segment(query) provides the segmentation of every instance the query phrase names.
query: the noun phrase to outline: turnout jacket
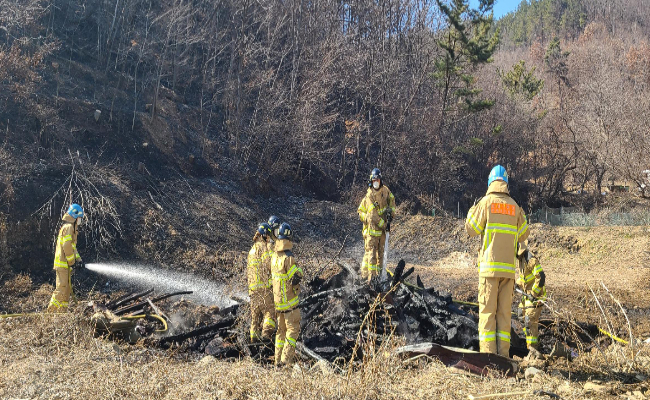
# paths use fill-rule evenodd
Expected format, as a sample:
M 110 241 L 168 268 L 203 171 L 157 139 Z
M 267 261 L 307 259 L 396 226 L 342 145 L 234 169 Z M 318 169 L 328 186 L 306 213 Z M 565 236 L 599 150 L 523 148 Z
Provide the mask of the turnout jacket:
M 545 274 L 537 258 L 528 250 L 525 255 L 520 259 L 518 259 L 519 269 L 519 278 L 517 282 L 522 289 L 523 292 L 536 298 L 542 300 L 546 300 L 546 295 Z
M 470 237 L 481 235 L 481 243 L 478 258 L 479 277 L 491 277 L 515 279 L 517 242 L 524 242 L 529 235 L 528 224 L 524 212 L 510 196 L 506 182 L 497 180 L 490 185 L 485 196 L 469 210 L 465 224 L 466 230 Z
M 384 217 L 387 212 L 391 212 L 394 216 L 396 208 L 394 196 L 386 186 L 382 184 L 380 188 L 376 191 L 373 187 L 368 188 L 367 192 L 360 204 L 358 208 L 359 217 L 363 225 L 363 235 L 375 236 L 377 237 L 381 236 L 385 229 L 387 224 Z
M 278 239 L 275 244 L 275 251 L 271 259 L 271 268 L 273 287 L 274 302 L 276 311 L 284 313 L 293 310 L 298 306 L 299 300 L 300 285 L 292 285 L 292 279 L 296 273 L 302 278 L 303 274 L 302 269 L 297 267 L 292 251 L 292 242 L 287 239 Z
M 272 285 L 271 275 L 270 260 L 272 255 L 272 251 L 266 241 L 260 237 L 254 243 L 248 254 L 247 264 L 248 288 L 251 295 L 255 290 L 265 289 L 270 289 Z
M 75 218 L 66 213 L 62 219 L 64 222 L 59 231 L 57 239 L 53 269 L 60 268 L 64 268 L 68 269 L 81 259 L 76 247 L 78 234 L 75 222 Z

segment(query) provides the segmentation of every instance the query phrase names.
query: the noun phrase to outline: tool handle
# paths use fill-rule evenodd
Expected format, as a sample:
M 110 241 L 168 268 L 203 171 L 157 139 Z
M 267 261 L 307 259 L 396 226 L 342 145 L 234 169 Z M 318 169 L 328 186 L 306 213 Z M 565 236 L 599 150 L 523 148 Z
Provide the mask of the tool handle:
M 468 395 L 469 400 L 482 400 L 500 398 L 519 396 L 524 395 L 530 393 L 527 391 L 519 391 L 517 392 L 500 393 L 481 395 L 471 395 L 473 394 Z

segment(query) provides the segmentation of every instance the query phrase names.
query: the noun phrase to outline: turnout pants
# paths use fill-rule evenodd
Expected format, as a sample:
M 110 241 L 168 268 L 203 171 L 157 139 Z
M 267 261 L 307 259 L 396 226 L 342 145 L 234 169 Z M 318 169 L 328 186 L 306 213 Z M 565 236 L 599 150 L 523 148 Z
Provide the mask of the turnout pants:
M 282 364 L 291 365 L 294 363 L 296 342 L 299 334 L 301 317 L 299 308 L 296 307 L 292 310 L 284 313 L 278 312 L 278 329 L 276 334 L 275 351 L 275 366 Z
M 526 339 L 527 348 L 533 348 L 538 349 L 539 345 L 538 334 L 539 336 L 539 321 L 541 313 L 541 306 L 534 306 L 532 302 L 526 300 L 526 304 L 520 304 L 519 307 L 524 309 L 524 314 L 524 329 L 523 329 Z
M 511 312 L 514 284 L 514 279 L 507 278 L 481 277 L 479 279 L 478 297 L 479 305 L 479 323 L 478 327 L 479 333 L 480 352 L 498 354 L 509 358 L 511 323 Z
M 71 269 L 67 268 L 55 267 L 56 277 L 56 286 L 47 309 L 48 312 L 66 312 L 68 308 L 70 296 L 72 292 L 71 279 Z
M 260 335 L 265 339 L 271 339 L 276 327 L 274 302 L 273 301 L 273 294 L 271 289 L 257 289 L 250 293 L 251 324 L 250 331 L 250 337 L 251 341 L 260 340 Z
M 363 279 L 367 279 L 369 281 L 373 278 L 379 275 L 379 271 L 381 270 L 384 254 L 384 250 L 386 238 L 386 233 L 383 231 L 381 236 L 371 236 L 368 234 L 364 235 L 365 251 L 361 269 L 361 275 Z

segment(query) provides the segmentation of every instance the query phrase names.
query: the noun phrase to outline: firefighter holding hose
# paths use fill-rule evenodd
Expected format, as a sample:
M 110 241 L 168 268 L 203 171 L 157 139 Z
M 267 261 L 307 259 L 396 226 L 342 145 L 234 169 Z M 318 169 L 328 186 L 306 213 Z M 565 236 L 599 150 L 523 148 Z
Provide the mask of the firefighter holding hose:
M 70 297 L 72 293 L 71 275 L 74 269 L 83 268 L 85 265 L 77 250 L 77 240 L 79 227 L 82 223 L 84 212 L 83 208 L 77 204 L 71 204 L 62 218 L 63 222 L 58 234 L 53 268 L 56 273 L 56 286 L 47 310 L 49 312 L 67 312 Z

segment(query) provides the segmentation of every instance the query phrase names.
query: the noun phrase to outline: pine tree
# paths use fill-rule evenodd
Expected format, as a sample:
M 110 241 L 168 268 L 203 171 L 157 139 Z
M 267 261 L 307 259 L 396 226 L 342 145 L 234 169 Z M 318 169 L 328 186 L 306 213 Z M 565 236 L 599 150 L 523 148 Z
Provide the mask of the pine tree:
M 537 79 L 534 75 L 536 68 L 534 67 L 529 70 L 526 69 L 525 60 L 521 60 L 513 66 L 511 70 L 504 73 L 498 70 L 498 72 L 507 91 L 513 96 L 523 96 L 526 100 L 530 101 L 540 92 L 544 85 L 544 81 L 541 79 Z
M 478 65 L 492 62 L 492 56 L 498 43 L 499 31 L 493 29 L 493 17 L 492 10 L 495 0 L 481 0 L 477 10 L 470 9 L 467 0 L 452 0 L 448 6 L 440 0 L 435 0 L 445 16 L 449 25 L 438 45 L 444 50 L 444 56 L 436 62 L 433 77 L 442 91 L 443 109 L 447 111 L 455 99 L 461 100 L 463 107 L 470 111 L 478 111 L 491 107 L 495 101 L 483 99 L 476 99 L 482 90 L 473 87 L 476 80 L 472 73 Z

